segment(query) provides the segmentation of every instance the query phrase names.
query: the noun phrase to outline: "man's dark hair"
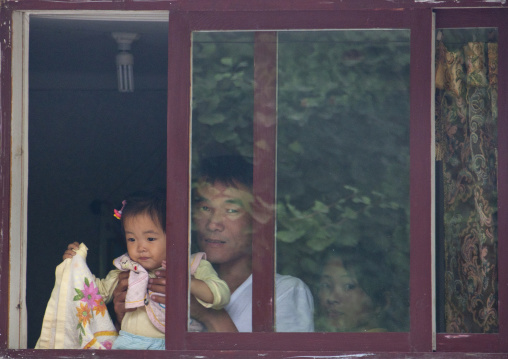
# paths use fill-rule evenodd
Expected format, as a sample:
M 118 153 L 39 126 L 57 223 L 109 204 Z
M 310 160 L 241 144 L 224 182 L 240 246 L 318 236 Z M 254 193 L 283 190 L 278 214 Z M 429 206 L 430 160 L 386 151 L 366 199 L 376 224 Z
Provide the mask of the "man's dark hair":
M 124 231 L 124 224 L 126 219 L 132 217 L 142 214 L 148 214 L 154 222 L 160 224 L 164 232 L 166 231 L 166 190 L 158 189 L 157 190 L 143 191 L 139 191 L 132 194 L 127 197 L 125 206 L 123 209 L 121 218 L 122 224 L 122 231 Z
M 236 187 L 235 181 L 236 182 L 252 189 L 253 181 L 253 166 L 245 160 L 242 156 L 236 155 L 224 155 L 222 156 L 205 158 L 200 164 L 199 173 L 199 179 L 207 182 L 213 184 L 217 182 L 222 183 L 229 186 Z

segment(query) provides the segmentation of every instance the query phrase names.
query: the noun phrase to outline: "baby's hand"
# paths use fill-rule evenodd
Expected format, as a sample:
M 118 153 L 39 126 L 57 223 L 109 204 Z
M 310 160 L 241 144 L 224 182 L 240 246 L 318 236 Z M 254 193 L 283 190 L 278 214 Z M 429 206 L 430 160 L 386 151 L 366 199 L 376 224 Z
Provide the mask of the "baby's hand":
M 67 250 L 64 252 L 63 259 L 71 258 L 76 255 L 76 252 L 79 248 L 79 244 L 78 242 L 74 242 L 70 244 L 69 243 Z

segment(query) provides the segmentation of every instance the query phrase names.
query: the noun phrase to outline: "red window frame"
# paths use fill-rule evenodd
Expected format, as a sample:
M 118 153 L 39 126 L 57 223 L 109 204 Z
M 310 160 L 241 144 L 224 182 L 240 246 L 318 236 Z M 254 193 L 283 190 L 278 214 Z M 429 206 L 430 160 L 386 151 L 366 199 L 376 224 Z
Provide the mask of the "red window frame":
M 107 2 L 30 0 L 21 2 L 7 1 L 1 5 L 0 20 L 1 47 L 0 178 L 0 305 L 0 357 L 66 357 L 76 353 L 68 350 L 55 351 L 7 350 L 9 274 L 9 239 L 11 131 L 11 102 L 12 10 L 170 10 L 169 33 L 168 100 L 168 176 L 174 184 L 167 189 L 171 204 L 168 208 L 168 229 L 173 235 L 169 244 L 168 288 L 169 292 L 187 292 L 187 263 L 189 216 L 189 156 L 191 53 L 191 32 L 202 30 L 262 30 L 368 28 L 406 28 L 411 30 L 411 117 L 410 121 L 411 185 L 411 199 L 410 331 L 406 333 L 264 333 L 273 324 L 273 307 L 266 304 L 253 320 L 254 333 L 187 333 L 187 296 L 173 296 L 167 314 L 172 324 L 166 335 L 166 351 L 149 353 L 155 358 L 186 355 L 205 355 L 209 358 L 240 357 L 257 357 L 262 352 L 273 358 L 301 355 L 336 355 L 340 353 L 376 353 L 377 358 L 404 358 L 408 352 L 414 357 L 426 357 L 432 353 L 432 231 L 432 135 L 432 68 L 433 64 L 432 13 L 434 7 L 449 7 L 454 9 L 437 11 L 437 27 L 454 27 L 497 26 L 499 30 L 499 160 L 499 258 L 507 258 L 508 246 L 503 240 L 508 234 L 508 213 L 505 209 L 508 202 L 508 101 L 502 101 L 508 97 L 508 40 L 507 5 L 465 0 L 460 4 L 452 0 L 439 4 L 410 0 L 395 4 L 391 1 L 368 0 L 332 1 L 325 4 L 315 0 L 245 2 L 240 0 L 137 1 L 125 0 Z M 456 336 L 437 333 L 437 351 L 432 357 L 460 358 L 466 352 L 492 352 L 488 358 L 504 357 L 508 351 L 508 313 L 499 302 L 500 330 L 498 334 Z M 273 230 L 267 227 L 263 240 L 254 243 L 255 248 L 269 248 L 253 257 L 254 302 L 271 303 L 273 298 L 273 280 L 262 283 L 256 279 L 263 275 L 262 267 L 274 272 Z M 255 168 L 255 192 L 269 197 L 274 195 L 259 179 L 275 172 L 272 167 Z M 499 298 L 508 298 L 508 262 L 499 260 Z M 125 351 L 83 354 L 112 358 L 124 357 Z M 256 54 L 273 52 L 260 38 Z M 475 9 L 462 11 L 459 7 L 503 7 L 503 11 Z M 271 111 L 260 105 L 262 98 L 256 98 L 255 111 Z M 256 136 L 269 136 L 272 132 L 259 128 Z M 128 354 L 133 357 L 147 357 L 146 353 L 133 351 Z M 257 153 L 270 159 L 271 153 Z
M 356 29 L 382 28 L 411 29 L 411 111 L 410 124 L 411 180 L 411 253 L 427 253 L 411 259 L 411 272 L 410 333 L 281 333 L 255 332 L 248 335 L 235 333 L 219 334 L 225 338 L 221 349 L 232 350 L 240 346 L 248 350 L 338 350 L 336 342 L 341 341 L 340 349 L 346 351 L 432 351 L 431 278 L 430 270 L 424 273 L 416 268 L 431 268 L 431 184 L 428 180 L 431 175 L 431 112 L 430 108 L 431 92 L 418 91 L 417 85 L 430 89 L 432 62 L 432 13 L 430 9 L 417 10 L 389 10 L 370 12 L 364 10 L 343 12 L 296 12 L 200 12 L 170 13 L 169 30 L 169 53 L 174 55 L 169 60 L 169 73 L 170 89 L 168 111 L 174 123 L 168 130 L 168 178 L 181 178 L 183 183 L 189 183 L 189 151 L 183 150 L 189 148 L 189 128 L 190 108 L 183 109 L 181 104 L 190 104 L 190 88 L 191 36 L 193 31 L 245 30 Z M 174 187 L 167 190 L 174 205 L 168 212 L 171 222 L 167 230 L 174 234 L 171 246 L 179 258 L 187 258 L 188 215 L 189 211 L 188 193 Z M 167 333 L 167 339 L 178 337 L 171 345 L 171 349 L 211 349 L 216 346 L 217 333 L 188 333 L 180 331 L 186 324 L 186 299 L 182 297 L 182 302 L 175 303 L 168 311 L 170 317 L 179 319 L 177 325 Z M 253 303 L 273 303 L 273 276 L 267 276 L 267 267 L 273 271 L 274 251 L 265 249 L 262 255 L 254 254 L 253 259 L 253 268 L 264 268 L 253 273 Z M 274 203 L 274 193 L 256 179 L 273 177 L 274 168 L 255 166 L 253 191 L 257 194 L 261 193 Z M 263 312 L 257 310 L 258 318 L 253 318 L 253 330 L 270 328 L 273 321 L 273 307 L 265 304 Z M 274 248 L 273 218 L 272 228 L 265 227 L 263 237 L 252 240 L 255 249 Z M 181 291 L 187 289 L 185 281 L 175 279 L 167 285 L 170 291 Z M 186 277 L 185 265 L 173 263 L 169 272 L 178 273 L 174 277 Z M 254 154 L 265 157 L 265 163 L 274 163 L 274 150 L 273 153 Z M 263 136 L 268 136 L 274 142 L 274 131 L 265 130 Z M 255 94 L 255 113 L 262 105 Z M 426 47 L 429 51 L 423 56 L 417 52 Z M 260 84 L 255 77 L 256 85 L 273 88 L 270 84 Z

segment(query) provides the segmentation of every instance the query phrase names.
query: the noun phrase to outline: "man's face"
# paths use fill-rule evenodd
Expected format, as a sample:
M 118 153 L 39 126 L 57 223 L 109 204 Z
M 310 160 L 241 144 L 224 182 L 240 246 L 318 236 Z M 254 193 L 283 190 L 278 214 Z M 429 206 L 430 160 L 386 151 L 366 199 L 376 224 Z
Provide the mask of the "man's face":
M 219 182 L 212 184 L 205 182 L 199 182 L 197 189 L 197 200 L 194 205 L 193 216 L 198 235 L 198 244 L 201 250 L 205 252 L 209 261 L 215 264 L 233 264 L 238 261 L 251 259 L 252 229 L 252 219 L 251 215 L 252 197 L 251 191 L 245 186 L 235 182 L 236 187 L 223 184 Z

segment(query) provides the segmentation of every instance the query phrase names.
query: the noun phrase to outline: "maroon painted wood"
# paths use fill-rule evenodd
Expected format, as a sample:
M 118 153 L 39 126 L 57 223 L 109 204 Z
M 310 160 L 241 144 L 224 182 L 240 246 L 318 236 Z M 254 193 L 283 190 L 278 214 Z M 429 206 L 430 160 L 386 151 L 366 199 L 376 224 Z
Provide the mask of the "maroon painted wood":
M 220 336 L 214 333 L 187 333 L 188 348 L 199 350 L 216 349 L 219 341 L 221 350 L 236 350 L 240 348 L 247 350 L 257 350 L 261 352 L 282 350 L 283 351 L 317 352 L 322 351 L 333 351 L 337 353 L 350 352 L 410 352 L 408 345 L 409 339 L 409 333 L 221 333 Z
M 273 332 L 275 323 L 274 318 L 275 301 L 274 296 L 275 249 L 275 211 L 276 199 L 275 195 L 276 151 L 277 106 L 276 102 L 277 82 L 277 32 L 259 32 L 255 34 L 254 55 L 254 113 L 253 118 L 254 132 L 254 167 L 253 190 L 254 199 L 252 257 L 253 293 L 252 322 L 253 332 Z
M 8 11 L 0 11 L 0 32 L 2 40 L 0 44 L 1 57 L 0 70 L 0 94 L 1 98 L 0 103 L 0 209 L 0 321 L 0 349 L 7 348 L 8 339 L 7 335 L 8 329 L 9 301 L 9 241 L 10 225 L 9 221 L 10 217 L 10 178 L 11 156 L 11 99 L 12 95 L 11 84 L 11 57 L 12 52 L 11 13 Z
M 346 10 L 363 10 L 402 9 L 417 8 L 421 9 L 436 8 L 463 8 L 474 7 L 493 8 L 508 7 L 506 3 L 501 0 L 495 2 L 484 0 L 464 0 L 460 1 L 452 0 L 433 1 L 409 0 L 331 0 L 327 1 L 311 0 L 258 0 L 254 1 L 238 0 L 182 0 L 178 1 L 170 0 L 111 0 L 102 2 L 91 0 L 62 0 L 58 1 L 50 0 L 6 0 L 7 4 L 3 5 L 7 8 L 41 10 L 73 10 L 77 9 L 88 10 L 156 10 L 195 11 L 212 11 L 217 12 L 240 11 L 276 11 L 287 10 L 310 11 L 319 10 L 323 11 Z
M 498 45 L 498 142 L 498 292 L 499 296 L 498 309 L 499 321 L 500 325 L 499 332 L 499 351 L 506 353 L 508 352 L 508 248 L 508 20 L 508 8 L 501 11 L 497 9 L 497 18 L 499 38 Z
M 436 346 L 438 351 L 443 352 L 466 352 L 470 351 L 491 353 L 500 351 L 500 336 L 497 334 L 469 334 L 465 333 L 461 334 L 452 334 L 438 333 L 436 336 Z
M 189 23 L 192 29 L 197 31 L 202 30 L 275 30 L 298 29 L 302 30 L 309 29 L 354 29 L 377 28 L 402 28 L 409 27 L 409 17 L 402 16 L 403 10 L 390 10 L 370 12 L 353 10 L 348 12 L 336 11 L 283 11 L 279 12 L 261 11 L 210 12 L 198 11 L 188 13 Z
M 436 15 L 436 29 L 441 28 L 463 28 L 486 27 L 500 27 L 508 18 L 508 16 L 503 9 L 453 9 L 455 10 L 447 9 L 439 9 L 435 11 Z
M 417 8 L 421 9 L 430 8 L 455 8 L 460 7 L 465 8 L 470 6 L 475 7 L 501 7 L 507 5 L 501 1 L 494 3 L 483 0 L 463 0 L 459 2 L 455 0 L 430 1 L 406 0 L 341 0 L 319 1 L 297 0 L 259 0 L 255 1 L 229 0 L 214 1 L 212 5 L 208 0 L 191 0 L 186 2 L 180 2 L 174 5 L 180 10 L 193 11 L 213 10 L 218 11 L 259 10 L 273 11 L 286 10 L 302 10 L 306 11 L 319 10 L 331 11 L 336 10 L 356 10 L 365 9 L 369 10 L 378 9 L 400 9 Z
M 169 18 L 168 71 L 168 128 L 167 141 L 168 145 L 167 158 L 167 193 L 168 197 L 167 208 L 167 293 L 179 293 L 179 295 L 167 295 L 166 300 L 166 349 L 185 349 L 184 335 L 187 329 L 188 273 L 189 227 L 189 188 L 190 184 L 189 171 L 190 158 L 189 154 L 190 142 L 190 103 L 191 69 L 190 62 L 191 42 L 190 33 L 186 22 L 177 14 L 172 13 Z
M 432 114 L 430 105 L 433 101 L 431 89 L 431 77 L 433 60 L 432 55 L 432 12 L 428 9 L 411 11 L 411 29 L 410 110 L 411 116 L 410 125 L 410 242 L 410 344 L 413 351 L 432 351 L 432 279 L 431 275 L 432 259 L 431 241 L 433 228 L 431 219 L 432 207 L 432 199 L 431 166 L 434 160 L 431 156 L 432 136 L 432 128 L 431 124 Z
M 402 352 L 376 353 L 368 352 L 362 353 L 342 351 L 315 351 L 303 352 L 294 350 L 286 351 L 233 350 L 200 351 L 198 350 L 176 351 L 152 351 L 148 352 L 140 351 L 105 351 L 54 350 L 43 351 L 29 350 L 0 350 L 0 357 L 8 359 L 23 359 L 58 358 L 64 359 L 75 358 L 86 359 L 90 358 L 113 359 L 123 359 L 127 358 L 152 359 L 257 359 L 261 358 L 272 359 L 294 359 L 298 358 L 321 359 L 354 359 L 358 358 L 379 359 L 464 359 L 465 354 L 456 352 L 428 353 Z M 506 354 L 502 353 L 495 354 L 477 353 L 475 354 L 467 353 L 467 359 L 506 359 Z

